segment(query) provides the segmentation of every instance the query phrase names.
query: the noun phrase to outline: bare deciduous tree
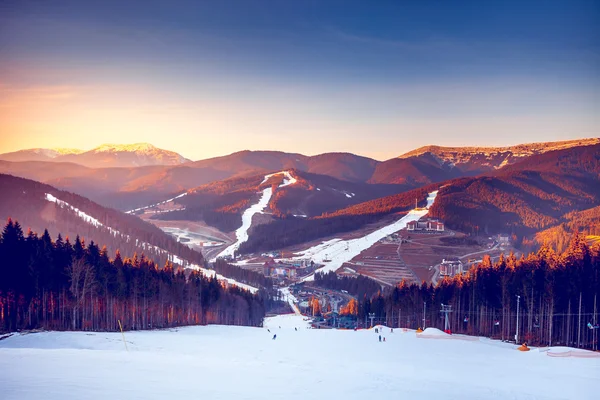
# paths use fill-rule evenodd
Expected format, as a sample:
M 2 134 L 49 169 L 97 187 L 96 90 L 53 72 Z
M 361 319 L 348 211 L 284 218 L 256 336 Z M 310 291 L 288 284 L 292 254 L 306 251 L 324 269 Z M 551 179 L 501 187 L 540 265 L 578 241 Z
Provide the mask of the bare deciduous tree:
M 69 269 L 69 275 L 71 283 L 70 290 L 71 293 L 74 298 L 72 318 L 72 329 L 77 329 L 78 322 L 80 318 L 80 311 L 83 307 L 86 297 L 93 289 L 95 281 L 93 268 L 82 258 L 74 258 Z

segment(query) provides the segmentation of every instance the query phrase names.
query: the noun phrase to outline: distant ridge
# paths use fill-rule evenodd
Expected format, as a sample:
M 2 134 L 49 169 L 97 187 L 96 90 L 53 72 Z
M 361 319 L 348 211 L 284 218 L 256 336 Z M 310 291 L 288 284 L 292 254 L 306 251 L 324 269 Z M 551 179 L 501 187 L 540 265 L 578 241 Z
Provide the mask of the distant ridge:
M 449 147 L 434 145 L 429 145 L 421 147 L 401 155 L 397 158 L 407 158 L 421 155 L 427 153 L 431 153 L 436 154 L 444 152 L 450 153 L 454 152 L 469 153 L 481 153 L 485 154 L 511 152 L 518 154 L 527 153 L 527 155 L 538 154 L 550 151 L 580 146 L 592 145 L 600 143 L 600 138 L 584 138 L 565 141 L 529 143 L 503 147 L 470 147 L 472 146 L 463 147 L 459 146 L 455 147 Z
M 37 161 L 70 162 L 93 168 L 138 167 L 160 165 L 173 166 L 183 164 L 190 161 L 179 154 L 175 152 L 158 148 L 149 143 L 121 144 L 104 144 L 88 151 L 73 149 L 28 149 L 10 153 L 0 154 L 0 160 L 17 162 L 26 161 Z

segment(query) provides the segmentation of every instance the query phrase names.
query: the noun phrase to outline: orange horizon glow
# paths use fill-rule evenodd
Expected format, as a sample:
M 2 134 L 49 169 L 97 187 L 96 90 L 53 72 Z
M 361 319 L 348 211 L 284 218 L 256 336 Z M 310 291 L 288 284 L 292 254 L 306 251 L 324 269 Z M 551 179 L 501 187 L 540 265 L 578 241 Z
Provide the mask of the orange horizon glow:
M 328 152 L 349 152 L 381 160 L 389 159 L 421 146 L 431 144 L 454 146 L 466 145 L 475 146 L 505 146 L 536 141 L 556 141 L 598 136 L 592 121 L 553 117 L 535 118 L 520 116 L 498 116 L 490 123 L 489 118 L 475 117 L 463 120 L 451 117 L 432 119 L 417 118 L 377 121 L 371 123 L 346 121 L 322 115 L 309 107 L 295 112 L 276 102 L 227 101 L 198 98 L 182 101 L 146 87 L 133 85 L 50 85 L 21 87 L 2 84 L 0 90 L 0 153 L 32 148 L 71 148 L 89 150 L 105 143 L 124 144 L 147 142 L 161 148 L 177 152 L 187 158 L 197 160 L 224 155 L 243 150 L 275 150 L 312 155 Z M 525 137 L 520 142 L 506 136 L 507 131 L 524 130 L 532 140 Z M 371 140 L 373 130 L 383 135 L 383 139 Z M 486 130 L 487 141 L 481 141 L 477 134 Z M 544 140 L 535 140 L 540 131 L 544 132 Z M 465 143 L 467 137 L 474 137 L 473 142 Z

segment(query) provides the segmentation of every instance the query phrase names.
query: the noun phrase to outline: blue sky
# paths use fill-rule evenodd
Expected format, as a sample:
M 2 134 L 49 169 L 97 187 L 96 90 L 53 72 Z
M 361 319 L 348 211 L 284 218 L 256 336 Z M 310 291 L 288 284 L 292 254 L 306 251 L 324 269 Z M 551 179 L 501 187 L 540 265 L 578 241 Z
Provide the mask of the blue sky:
M 413 1 L 296 1 L 97 2 L 54 2 L 4 1 L 0 8 L 0 152 L 29 147 L 91 147 L 107 142 L 128 143 L 146 141 L 196 159 L 225 154 L 244 149 L 269 149 L 315 154 L 331 151 L 349 151 L 380 159 L 389 158 L 423 145 L 499 145 L 599 136 L 600 73 L 599 2 L 574 1 Z

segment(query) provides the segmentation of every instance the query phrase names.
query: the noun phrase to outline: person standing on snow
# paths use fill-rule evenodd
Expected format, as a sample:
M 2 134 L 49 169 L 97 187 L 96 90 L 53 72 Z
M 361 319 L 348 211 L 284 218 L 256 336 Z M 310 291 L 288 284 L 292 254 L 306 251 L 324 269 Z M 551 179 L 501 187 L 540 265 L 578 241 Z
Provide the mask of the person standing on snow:
M 379 342 L 383 341 L 382 340 L 382 338 L 380 334 L 379 336 Z

